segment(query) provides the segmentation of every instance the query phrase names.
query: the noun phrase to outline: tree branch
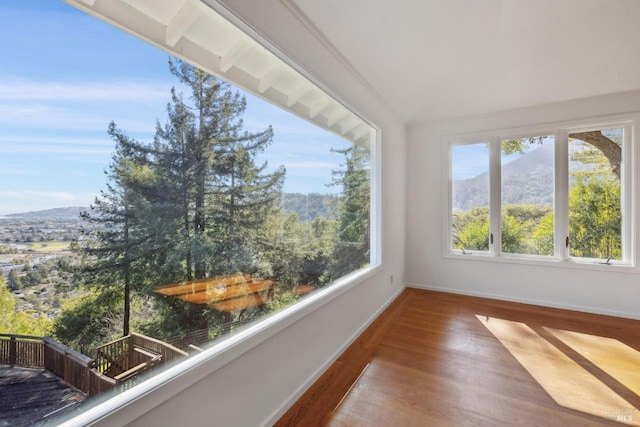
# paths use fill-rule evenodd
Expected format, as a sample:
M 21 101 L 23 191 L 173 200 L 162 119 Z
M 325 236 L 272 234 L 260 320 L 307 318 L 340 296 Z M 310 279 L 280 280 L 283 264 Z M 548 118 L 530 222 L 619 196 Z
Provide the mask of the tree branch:
M 588 143 L 601 151 L 608 160 L 613 172 L 620 178 L 620 169 L 622 154 L 620 145 L 616 144 L 614 141 L 603 135 L 601 131 L 591 131 L 587 132 L 580 132 L 572 133 L 568 135 L 571 138 L 577 139 Z

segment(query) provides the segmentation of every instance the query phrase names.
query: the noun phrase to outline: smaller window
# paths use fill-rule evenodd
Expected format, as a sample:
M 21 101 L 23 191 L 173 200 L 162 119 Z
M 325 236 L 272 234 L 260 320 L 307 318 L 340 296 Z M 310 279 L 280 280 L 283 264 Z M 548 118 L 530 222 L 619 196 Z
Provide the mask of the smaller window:
M 501 253 L 552 256 L 554 252 L 554 143 L 554 136 L 538 136 L 536 137 L 505 140 L 501 142 L 501 176 L 502 180 L 501 191 Z
M 485 142 L 452 146 L 452 188 L 451 219 L 451 248 L 465 254 L 473 251 L 488 252 L 490 244 L 489 217 L 489 145 Z
M 569 253 L 571 257 L 603 260 L 606 262 L 623 260 L 622 235 L 622 176 L 624 128 L 613 128 L 611 129 L 599 129 L 569 133 Z

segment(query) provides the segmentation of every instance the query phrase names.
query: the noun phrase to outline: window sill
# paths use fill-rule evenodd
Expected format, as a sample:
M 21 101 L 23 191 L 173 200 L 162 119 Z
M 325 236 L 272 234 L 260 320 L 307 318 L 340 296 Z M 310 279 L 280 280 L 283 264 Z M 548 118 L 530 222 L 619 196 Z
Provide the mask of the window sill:
M 201 353 L 192 356 L 183 362 L 151 377 L 140 384 L 109 399 L 90 407 L 81 414 L 61 424 L 64 427 L 92 425 L 123 425 L 131 422 L 184 390 L 270 338 L 378 273 L 383 269 L 381 264 L 354 272 L 338 280 L 332 285 L 320 290 L 297 303 L 258 322 L 215 344 Z M 149 396 L 152 392 L 157 391 L 171 382 L 171 390 Z
M 528 265 L 543 267 L 561 268 L 583 270 L 606 271 L 614 271 L 618 273 L 624 273 L 635 274 L 640 273 L 640 268 L 636 267 L 629 263 L 613 263 L 607 264 L 598 260 L 583 260 L 579 261 L 573 258 L 566 260 L 561 260 L 556 258 L 539 256 L 540 257 L 530 256 L 508 255 L 493 256 L 487 253 L 444 253 L 443 259 L 460 260 L 465 260 L 481 262 Z

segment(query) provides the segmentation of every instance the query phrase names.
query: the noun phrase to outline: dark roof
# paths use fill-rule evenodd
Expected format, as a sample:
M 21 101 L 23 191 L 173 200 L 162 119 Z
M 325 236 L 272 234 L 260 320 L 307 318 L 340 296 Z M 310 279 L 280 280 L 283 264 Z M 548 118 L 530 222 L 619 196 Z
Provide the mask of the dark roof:
M 11 368 L 7 366 L 0 366 L 0 427 L 9 426 L 30 426 L 42 424 L 54 417 L 68 412 L 87 398 L 84 394 L 68 384 L 51 372 L 39 369 Z

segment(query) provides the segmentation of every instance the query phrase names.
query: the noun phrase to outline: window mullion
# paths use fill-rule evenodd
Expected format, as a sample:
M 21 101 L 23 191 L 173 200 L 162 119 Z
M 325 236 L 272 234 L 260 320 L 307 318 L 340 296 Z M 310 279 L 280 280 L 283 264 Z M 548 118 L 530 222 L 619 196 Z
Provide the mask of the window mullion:
M 622 257 L 623 261 L 629 262 L 634 265 L 636 256 L 633 237 L 635 220 L 633 220 L 635 212 L 633 208 L 635 202 L 632 183 L 635 182 L 633 177 L 634 169 L 632 166 L 635 160 L 634 155 L 635 147 L 633 141 L 634 137 L 633 132 L 633 127 L 631 123 L 627 123 L 623 129 L 623 150 L 620 179 L 621 181 L 621 192 L 622 198 L 621 202 L 622 226 L 621 234 L 622 244 Z
M 569 214 L 569 186 L 568 167 L 569 163 L 568 146 L 568 132 L 565 130 L 560 130 L 555 133 L 554 180 L 554 255 L 561 260 L 567 260 L 569 257 L 569 247 L 566 245 L 569 238 L 569 222 L 568 218 Z
M 490 165 L 489 169 L 490 175 L 490 198 L 489 202 L 490 234 L 490 254 L 498 257 L 501 253 L 501 244 L 502 240 L 501 233 L 501 224 L 502 220 L 501 209 L 501 186 L 502 182 L 501 173 L 501 142 L 498 138 L 490 142 Z

